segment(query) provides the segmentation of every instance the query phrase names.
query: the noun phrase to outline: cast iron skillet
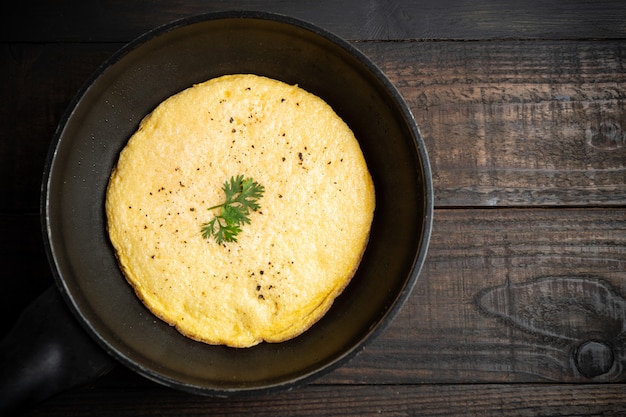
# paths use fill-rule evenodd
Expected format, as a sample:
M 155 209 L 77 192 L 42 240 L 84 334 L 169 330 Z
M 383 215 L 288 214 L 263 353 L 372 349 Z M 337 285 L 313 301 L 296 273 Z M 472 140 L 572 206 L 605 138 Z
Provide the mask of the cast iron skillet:
M 431 174 L 425 146 L 409 109 L 394 86 L 370 60 L 346 42 L 313 25 L 284 16 L 253 12 L 228 12 L 191 17 L 157 28 L 124 47 L 102 66 L 79 93 L 60 124 L 54 138 L 44 176 L 42 195 L 42 220 L 46 247 L 59 292 L 88 334 L 114 359 L 148 378 L 174 388 L 198 394 L 226 396 L 238 393 L 257 393 L 292 387 L 337 367 L 351 357 L 387 325 L 409 295 L 423 264 L 430 236 L 433 209 Z M 325 316 L 307 332 L 288 342 L 236 349 L 193 342 L 149 313 L 122 276 L 107 236 L 104 210 L 105 188 L 119 153 L 144 116 L 165 98 L 198 82 L 230 73 L 255 73 L 298 85 L 326 100 L 354 131 L 364 153 L 376 187 L 377 204 L 368 247 L 354 279 Z M 93 366 L 96 374 L 106 367 Z

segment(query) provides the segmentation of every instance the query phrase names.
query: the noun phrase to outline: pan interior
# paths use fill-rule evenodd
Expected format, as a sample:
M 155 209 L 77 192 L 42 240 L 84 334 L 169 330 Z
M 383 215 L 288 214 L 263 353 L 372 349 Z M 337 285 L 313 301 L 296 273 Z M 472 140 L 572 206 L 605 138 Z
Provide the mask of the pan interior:
M 429 167 L 422 140 L 408 109 L 393 87 L 369 61 L 349 45 L 312 26 L 284 17 L 245 13 L 212 15 L 194 18 L 155 30 L 127 46 L 104 65 L 80 94 L 59 128 L 44 184 L 45 224 L 50 254 L 60 288 L 91 334 L 112 354 L 131 368 L 161 383 L 199 393 L 217 394 L 284 387 L 309 378 L 336 366 L 351 355 L 385 325 L 407 297 L 419 273 L 429 239 L 432 203 Z M 165 98 L 198 82 L 231 73 L 254 73 L 297 85 L 325 99 L 350 126 L 359 141 L 376 186 L 377 204 L 369 245 L 356 276 L 323 319 L 298 338 L 279 344 L 264 344 L 245 349 L 211 346 L 190 340 L 152 315 L 140 302 L 120 272 L 106 232 L 104 201 L 109 176 L 119 153 L 144 116 Z

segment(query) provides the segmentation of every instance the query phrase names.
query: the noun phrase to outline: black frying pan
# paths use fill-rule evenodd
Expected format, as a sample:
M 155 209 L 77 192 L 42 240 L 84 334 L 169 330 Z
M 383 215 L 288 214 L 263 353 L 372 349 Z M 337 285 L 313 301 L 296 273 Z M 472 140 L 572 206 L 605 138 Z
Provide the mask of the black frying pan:
M 329 371 L 350 358 L 391 320 L 413 288 L 426 254 L 432 223 L 432 194 L 431 175 L 426 150 L 415 121 L 401 96 L 379 69 L 354 47 L 321 29 L 291 18 L 261 13 L 237 12 L 196 16 L 153 30 L 123 48 L 101 67 L 75 98 L 56 132 L 45 171 L 42 195 L 42 220 L 47 250 L 59 291 L 88 334 L 115 359 L 144 376 L 171 387 L 199 394 L 226 396 L 237 393 L 257 393 L 290 387 Z M 377 204 L 369 245 L 354 279 L 319 323 L 297 338 L 280 344 L 264 344 L 245 349 L 211 346 L 182 337 L 175 329 L 155 318 L 140 302 L 120 272 L 106 232 L 104 201 L 108 179 L 119 153 L 144 116 L 165 98 L 198 82 L 229 73 L 255 73 L 298 85 L 326 100 L 356 133 L 376 186 Z M 93 366 L 96 373 L 104 368 Z

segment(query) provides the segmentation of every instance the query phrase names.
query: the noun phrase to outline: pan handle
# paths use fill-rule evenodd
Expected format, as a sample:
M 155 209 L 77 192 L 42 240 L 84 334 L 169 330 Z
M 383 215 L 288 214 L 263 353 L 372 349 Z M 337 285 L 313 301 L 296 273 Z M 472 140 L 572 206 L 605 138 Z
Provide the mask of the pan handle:
M 101 376 L 113 368 L 115 361 L 89 337 L 65 304 L 57 287 L 52 286 L 29 305 L 22 313 L 15 325 L 0 344 L 0 415 L 14 415 L 24 411 L 29 407 L 56 394 Z

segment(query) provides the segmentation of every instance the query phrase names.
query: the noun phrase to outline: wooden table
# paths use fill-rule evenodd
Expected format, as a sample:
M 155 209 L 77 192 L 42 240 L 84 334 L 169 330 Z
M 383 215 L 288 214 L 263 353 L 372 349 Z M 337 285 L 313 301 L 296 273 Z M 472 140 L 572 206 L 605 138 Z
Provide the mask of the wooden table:
M 324 0 L 292 2 L 278 0 L 200 1 L 72 1 L 60 2 L 20 2 L 1 16 L 0 107 L 0 261 L 5 270 L 1 295 L 2 334 L 6 334 L 21 310 L 53 282 L 43 248 L 39 222 L 39 192 L 45 157 L 56 126 L 74 95 L 101 63 L 123 45 L 149 29 L 181 17 L 217 10 L 248 9 L 283 13 L 315 23 L 351 42 L 380 66 L 408 101 L 424 136 L 432 164 L 435 198 L 434 226 L 427 262 L 411 297 L 391 325 L 348 364 L 304 387 L 265 396 L 231 399 L 199 397 L 164 388 L 120 367 L 98 380 L 63 393 L 33 407 L 30 416 L 116 415 L 254 415 L 258 416 L 383 415 L 455 415 L 532 416 L 626 415 L 626 70 L 626 3 L 619 1 L 492 1 Z

